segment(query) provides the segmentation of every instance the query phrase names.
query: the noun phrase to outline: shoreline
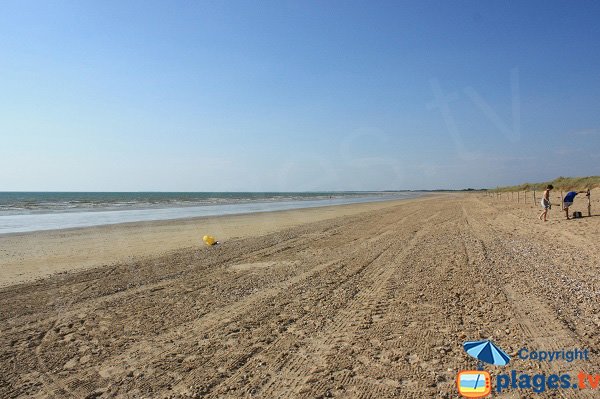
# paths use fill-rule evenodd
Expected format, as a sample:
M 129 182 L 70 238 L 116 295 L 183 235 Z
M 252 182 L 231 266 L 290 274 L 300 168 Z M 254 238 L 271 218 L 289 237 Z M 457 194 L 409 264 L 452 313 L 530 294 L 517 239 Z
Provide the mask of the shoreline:
M 48 198 L 47 211 L 42 209 L 33 212 L 7 211 L 6 206 L 16 206 L 15 203 L 8 205 L 2 202 L 2 193 L 0 193 L 0 234 L 36 232 L 36 231 L 91 227 L 136 222 L 170 220 L 227 215 L 237 215 L 241 214 L 321 207 L 326 206 L 341 205 L 407 199 L 421 197 L 423 193 L 412 193 L 385 194 L 362 196 L 349 195 L 325 198 L 319 197 L 288 197 L 278 200 L 263 198 L 254 198 L 250 196 L 241 199 L 222 197 L 223 202 L 214 202 L 202 204 L 167 203 L 157 206 L 143 206 L 144 202 L 139 202 L 140 198 L 129 198 L 126 207 L 118 207 L 104 206 L 88 208 L 84 207 L 59 209 L 52 210 L 52 203 L 64 205 L 68 200 L 63 197 L 61 202 L 54 198 Z M 41 193 L 48 196 L 53 193 Z M 32 200 L 32 204 L 41 199 Z M 169 192 L 160 194 L 171 195 Z M 124 196 L 131 193 L 123 193 Z M 26 200 L 21 198 L 21 202 Z
M 403 202 L 427 198 L 437 195 L 442 195 L 445 193 L 425 193 L 417 197 L 398 199 L 375 200 L 360 202 L 313 206 L 301 208 L 296 208 L 252 211 L 237 213 L 230 213 L 215 215 L 186 216 L 169 219 L 158 219 L 130 221 L 84 226 L 70 227 L 51 229 L 44 229 L 28 231 L 18 231 L 14 232 L 0 233 L 0 239 L 13 236 L 24 236 L 32 234 L 68 232 L 101 229 L 108 228 L 146 225 L 150 226 L 163 224 L 168 225 L 173 223 L 190 222 L 210 219 L 214 219 L 234 217 L 242 217 L 257 214 L 275 214 L 289 212 L 311 210 L 321 210 L 324 208 L 337 208 L 384 203 L 397 202 Z
M 130 222 L 106 225 L 26 232 L 5 233 L 0 235 L 0 287 L 34 281 L 58 273 L 78 271 L 111 264 L 162 255 L 175 250 L 196 246 L 203 247 L 202 236 L 206 234 L 214 236 L 221 241 L 261 235 L 304 224 L 344 216 L 356 215 L 363 212 L 397 206 L 411 202 L 429 200 L 436 195 L 424 195 L 416 198 L 358 203 L 230 215 L 210 216 L 165 220 Z

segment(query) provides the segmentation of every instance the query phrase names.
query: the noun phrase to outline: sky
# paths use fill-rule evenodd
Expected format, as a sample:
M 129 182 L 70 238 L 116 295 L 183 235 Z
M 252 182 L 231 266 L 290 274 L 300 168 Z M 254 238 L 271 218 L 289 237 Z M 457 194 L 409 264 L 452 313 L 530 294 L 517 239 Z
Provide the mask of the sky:
M 196 1 L 5 1 L 0 2 L 0 191 L 282 191 L 451 189 L 490 187 L 548 180 L 561 176 L 600 176 L 600 3 L 591 1 Z

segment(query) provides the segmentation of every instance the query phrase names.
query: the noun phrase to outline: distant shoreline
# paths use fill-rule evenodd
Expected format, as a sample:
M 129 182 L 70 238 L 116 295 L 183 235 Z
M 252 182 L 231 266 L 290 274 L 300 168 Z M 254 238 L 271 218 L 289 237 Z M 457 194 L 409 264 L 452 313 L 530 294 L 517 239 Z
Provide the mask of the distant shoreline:
M 426 193 L 410 192 L 382 193 L 340 193 L 335 197 L 326 193 L 303 194 L 295 193 L 284 194 L 280 193 L 251 194 L 247 193 L 200 193 L 206 198 L 199 198 L 206 202 L 202 205 L 186 204 L 184 200 L 199 200 L 190 193 L 161 193 L 150 197 L 146 194 L 122 193 L 95 194 L 91 193 L 81 193 L 65 195 L 61 193 L 39 193 L 38 204 L 30 205 L 38 211 L 10 211 L 19 207 L 5 200 L 0 217 L 0 235 L 18 233 L 111 225 L 124 223 L 195 218 L 256 213 L 327 206 L 409 199 L 419 197 Z M 87 201 L 84 207 L 71 209 L 83 201 Z M 148 208 L 150 201 L 163 201 Z M 27 202 L 25 194 L 21 202 Z

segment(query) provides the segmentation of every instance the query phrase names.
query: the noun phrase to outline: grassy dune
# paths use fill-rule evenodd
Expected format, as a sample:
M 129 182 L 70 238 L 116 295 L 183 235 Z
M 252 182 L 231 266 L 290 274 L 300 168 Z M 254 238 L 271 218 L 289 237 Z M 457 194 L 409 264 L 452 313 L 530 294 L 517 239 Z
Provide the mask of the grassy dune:
M 600 187 L 600 176 L 588 176 L 586 177 L 559 177 L 551 181 L 536 183 L 525 183 L 520 185 L 500 187 L 490 190 L 496 192 L 508 192 L 532 190 L 544 190 L 548 184 L 552 184 L 555 189 L 564 190 L 582 190 Z

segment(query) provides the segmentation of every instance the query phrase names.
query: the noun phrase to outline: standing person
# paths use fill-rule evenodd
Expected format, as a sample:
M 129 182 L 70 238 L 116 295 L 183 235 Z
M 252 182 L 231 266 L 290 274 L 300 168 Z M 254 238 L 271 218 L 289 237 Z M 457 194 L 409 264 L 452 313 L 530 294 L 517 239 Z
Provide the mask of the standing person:
M 588 191 L 569 191 L 565 196 L 563 200 L 563 208 L 565 212 L 567 220 L 569 220 L 570 219 L 569 214 L 569 208 L 573 203 L 574 199 L 577 194 L 584 194 L 589 195 Z
M 544 221 L 544 222 L 548 221 L 546 219 L 548 210 L 551 208 L 550 197 L 550 192 L 553 188 L 553 186 L 551 185 L 547 185 L 546 189 L 543 194 L 543 196 L 541 201 L 541 205 L 544 210 L 543 211 L 539 216 L 539 219 Z

